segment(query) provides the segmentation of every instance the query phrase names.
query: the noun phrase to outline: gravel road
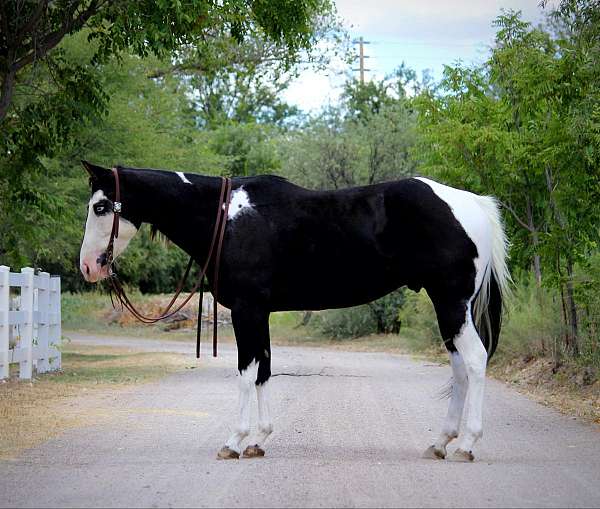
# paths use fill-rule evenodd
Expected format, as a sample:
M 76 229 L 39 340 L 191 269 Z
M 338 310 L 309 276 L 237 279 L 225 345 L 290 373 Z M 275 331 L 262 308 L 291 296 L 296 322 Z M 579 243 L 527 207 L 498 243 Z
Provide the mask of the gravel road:
M 600 507 L 600 428 L 545 408 L 497 382 L 488 382 L 485 411 L 485 436 L 475 450 L 477 461 L 472 465 L 420 459 L 420 455 L 441 429 L 447 402 L 436 399 L 438 390 L 449 378 L 449 367 L 413 361 L 409 357 L 379 353 L 362 353 L 291 347 L 273 347 L 274 378 L 272 392 L 275 431 L 266 445 L 267 455 L 261 459 L 218 461 L 215 456 L 233 426 L 237 403 L 234 345 L 222 344 L 219 359 L 204 358 L 197 369 L 188 369 L 158 382 L 115 393 L 80 400 L 91 412 L 101 409 L 112 417 L 66 433 L 9 461 L 0 461 L 0 507 L 189 507 L 356 507 Z M 194 343 L 114 338 L 110 340 L 72 335 L 74 342 L 126 345 L 138 349 L 189 353 L 192 366 Z

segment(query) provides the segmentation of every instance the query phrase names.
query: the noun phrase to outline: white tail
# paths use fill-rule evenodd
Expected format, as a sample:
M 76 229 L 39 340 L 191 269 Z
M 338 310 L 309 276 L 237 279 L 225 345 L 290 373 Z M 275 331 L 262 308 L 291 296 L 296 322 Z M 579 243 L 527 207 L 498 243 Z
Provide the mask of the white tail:
M 509 245 L 506 237 L 498 203 L 494 197 L 474 195 L 478 204 L 487 218 L 490 226 L 490 234 L 492 238 L 492 246 L 491 259 L 486 269 L 479 292 L 473 304 L 473 315 L 475 324 L 481 335 L 483 328 L 486 332 L 487 341 L 486 348 L 490 357 L 497 345 L 492 342 L 493 334 L 491 327 L 489 311 L 490 293 L 490 286 L 493 277 L 497 284 L 502 300 L 509 295 L 512 279 L 507 264 L 508 249 Z

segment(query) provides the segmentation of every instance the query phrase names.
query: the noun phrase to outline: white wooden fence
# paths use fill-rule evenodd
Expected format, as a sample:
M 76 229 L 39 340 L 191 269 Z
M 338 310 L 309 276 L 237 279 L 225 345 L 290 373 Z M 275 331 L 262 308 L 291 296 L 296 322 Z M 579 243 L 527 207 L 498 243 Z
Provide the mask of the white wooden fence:
M 61 337 L 61 301 L 60 278 L 41 271 L 37 276 L 32 268 L 23 268 L 20 273 L 11 273 L 9 267 L 0 266 L 0 380 L 8 377 L 10 364 L 19 362 L 19 377 L 23 379 L 31 379 L 35 365 L 38 374 L 60 369 L 61 364 L 61 355 L 58 349 Z M 11 296 L 11 287 L 20 288 L 20 294 Z

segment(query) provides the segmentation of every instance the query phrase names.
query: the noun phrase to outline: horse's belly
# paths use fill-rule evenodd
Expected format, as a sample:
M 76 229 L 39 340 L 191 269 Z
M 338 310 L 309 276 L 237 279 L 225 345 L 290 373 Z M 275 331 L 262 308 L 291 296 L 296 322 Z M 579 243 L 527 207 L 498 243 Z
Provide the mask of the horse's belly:
M 388 270 L 384 267 L 363 267 L 357 266 L 353 269 L 341 270 L 323 266 L 310 271 L 300 269 L 284 277 L 277 278 L 273 282 L 273 287 L 271 293 L 271 302 L 273 310 L 314 310 L 349 307 L 368 303 L 387 294 L 406 283 L 397 270 Z

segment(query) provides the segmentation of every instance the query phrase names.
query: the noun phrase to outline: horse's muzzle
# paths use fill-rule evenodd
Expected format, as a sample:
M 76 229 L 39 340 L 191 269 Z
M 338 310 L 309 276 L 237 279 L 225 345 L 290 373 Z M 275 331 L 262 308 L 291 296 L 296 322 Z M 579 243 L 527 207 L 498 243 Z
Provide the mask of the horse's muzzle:
M 106 251 L 96 258 L 94 263 L 94 258 L 87 257 L 80 262 L 80 269 L 85 280 L 89 282 L 94 283 L 107 277 L 109 274 Z
M 96 262 L 100 267 L 104 267 L 107 263 L 108 259 L 106 251 L 97 258 Z

